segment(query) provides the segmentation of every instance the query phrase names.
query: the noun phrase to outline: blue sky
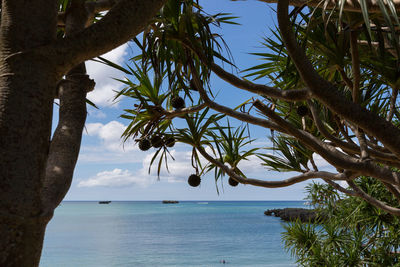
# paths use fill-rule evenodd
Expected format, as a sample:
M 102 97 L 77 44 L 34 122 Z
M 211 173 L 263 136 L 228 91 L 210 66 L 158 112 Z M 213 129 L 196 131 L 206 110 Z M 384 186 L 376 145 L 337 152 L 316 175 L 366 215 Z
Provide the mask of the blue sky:
M 83 138 L 80 156 L 75 170 L 74 179 L 65 200 L 160 200 L 165 199 L 188 200 L 299 200 L 304 198 L 304 183 L 281 189 L 269 189 L 240 185 L 234 188 L 230 187 L 225 178 L 223 188 L 219 182 L 220 194 L 216 192 L 214 177 L 210 175 L 203 176 L 200 188 L 191 188 L 186 181 L 188 176 L 194 172 L 190 163 L 190 147 L 179 144 L 175 146 L 171 152 L 177 160 L 170 161 L 170 172 L 163 170 L 159 181 L 154 170 L 149 176 L 148 167 L 153 151 L 141 152 L 133 142 L 122 143 L 120 136 L 129 122 L 118 117 L 123 113 L 123 109 L 133 105 L 127 98 L 117 103 L 112 101 L 115 94 L 114 91 L 122 88 L 121 84 L 111 78 L 124 78 L 123 74 L 113 69 L 95 62 L 87 62 L 87 68 L 90 75 L 96 82 L 96 89 L 87 97 L 99 106 L 99 111 L 90 107 Z M 199 2 L 208 13 L 229 12 L 240 17 L 237 21 L 243 25 L 239 26 L 224 25 L 220 31 L 232 51 L 236 65 L 242 70 L 258 63 L 257 58 L 247 53 L 262 51 L 259 44 L 263 37 L 271 34 L 269 27 L 273 28 L 275 16 L 272 6 L 258 1 L 252 1 L 204 0 Z M 249 96 L 214 77 L 211 84 L 219 92 L 217 100 L 232 107 L 245 101 Z M 250 177 L 265 179 L 281 179 L 291 175 L 268 171 L 260 165 L 256 158 L 244 163 L 241 168 Z M 105 55 L 109 60 L 123 65 L 127 58 L 134 53 L 134 45 L 126 44 Z M 270 132 L 263 129 L 255 129 L 255 135 L 261 138 L 256 143 L 264 146 L 268 144 L 267 136 Z

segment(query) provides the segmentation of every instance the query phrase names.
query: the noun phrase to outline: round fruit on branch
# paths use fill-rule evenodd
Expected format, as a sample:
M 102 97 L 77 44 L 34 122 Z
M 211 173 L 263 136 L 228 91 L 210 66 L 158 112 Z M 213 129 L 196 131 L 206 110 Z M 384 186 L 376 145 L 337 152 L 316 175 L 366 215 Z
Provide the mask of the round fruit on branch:
M 173 147 L 175 145 L 175 141 L 176 142 L 174 137 L 172 136 L 167 136 L 164 140 L 164 142 L 165 146 L 169 147 Z
M 240 183 L 231 177 L 229 177 L 228 181 L 229 185 L 233 186 L 231 187 L 235 187 Z
M 162 137 L 160 135 L 156 134 L 151 137 L 151 145 L 155 148 L 159 148 L 163 146 L 164 145 Z
M 189 176 L 188 180 L 188 184 L 193 187 L 195 187 L 199 186 L 201 182 L 201 178 L 197 175 L 195 174 L 193 174 Z
M 145 151 L 149 150 L 151 148 L 151 144 L 149 140 L 146 138 L 140 140 L 138 145 L 140 150 Z
M 299 116 L 303 117 L 309 114 L 309 110 L 307 106 L 303 105 L 302 105 L 298 107 L 297 106 L 297 111 L 296 111 Z
M 185 103 L 183 98 L 179 96 L 173 96 L 171 99 L 171 104 L 173 108 L 177 109 L 181 109 L 185 107 Z

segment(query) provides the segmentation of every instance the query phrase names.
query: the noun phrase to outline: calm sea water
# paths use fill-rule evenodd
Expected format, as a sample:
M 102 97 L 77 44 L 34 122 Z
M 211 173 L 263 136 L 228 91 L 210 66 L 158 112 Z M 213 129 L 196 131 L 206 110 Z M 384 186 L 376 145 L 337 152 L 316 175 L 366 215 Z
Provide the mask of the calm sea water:
M 263 215 L 265 209 L 291 207 L 304 207 L 301 201 L 283 201 L 215 202 L 189 201 L 176 204 L 162 204 L 158 202 L 113 202 L 107 205 L 100 205 L 96 202 L 63 202 L 57 209 L 54 216 L 47 229 L 40 267 L 59 267 L 146 266 L 174 266 L 178 267 L 199 266 L 282 266 L 295 266 L 294 261 L 284 249 L 281 241 L 282 223 L 278 218 Z M 226 260 L 225 265 L 220 262 Z

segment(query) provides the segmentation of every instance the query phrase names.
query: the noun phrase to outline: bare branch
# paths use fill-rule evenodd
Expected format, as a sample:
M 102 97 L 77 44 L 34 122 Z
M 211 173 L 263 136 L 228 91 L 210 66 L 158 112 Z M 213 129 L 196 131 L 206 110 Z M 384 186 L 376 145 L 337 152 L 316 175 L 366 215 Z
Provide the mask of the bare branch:
M 388 43 L 385 38 L 384 46 L 385 50 L 389 52 L 391 55 L 397 59 L 398 57 L 396 50 L 389 44 Z M 380 45 L 379 42 L 370 42 L 366 40 L 358 40 L 358 44 L 360 45 L 367 46 L 371 46 L 375 48 L 376 50 L 378 49 Z M 389 31 L 391 32 L 390 28 Z M 382 28 L 384 28 L 383 26 Z
M 233 74 L 227 72 L 222 68 L 215 63 L 211 63 L 211 70 L 216 74 L 222 79 L 234 86 L 241 89 L 261 95 L 265 97 L 270 97 L 275 99 L 279 99 L 289 101 L 299 101 L 308 99 L 311 95 L 308 89 L 286 90 L 281 90 L 277 88 L 267 86 L 253 83 L 249 81 L 241 79 Z
M 292 136 L 298 139 L 308 147 L 314 151 L 319 154 L 331 164 L 336 167 L 340 166 L 339 167 L 343 169 L 349 169 L 354 170 L 360 168 L 359 163 L 357 159 L 349 156 L 339 151 L 335 148 L 325 143 L 309 133 L 305 131 L 298 129 L 293 126 L 288 122 L 280 117 L 273 111 L 264 104 L 257 100 L 254 105 L 258 110 L 270 118 L 274 122 L 284 129 Z
M 345 142 L 333 135 L 328 132 L 324 126 L 319 116 L 314 104 L 310 101 L 307 101 L 309 106 L 315 123 L 319 132 L 323 135 L 329 140 L 333 142 L 333 144 L 340 148 L 344 151 L 349 154 L 357 154 L 361 155 L 361 148 L 353 142 L 349 143 Z M 383 152 L 372 149 L 368 149 L 368 147 L 364 147 L 365 151 L 372 157 L 380 162 L 396 167 L 400 168 L 400 164 L 399 160 L 396 156 L 391 153 Z
M 304 51 L 298 46 L 292 30 L 288 14 L 288 0 L 280 0 L 278 3 L 278 21 L 282 37 L 289 54 L 295 64 L 298 71 L 304 81 L 312 93 L 312 96 L 320 100 L 325 105 L 337 114 L 361 128 L 367 133 L 374 136 L 391 151 L 400 158 L 400 130 L 392 124 L 381 118 L 376 114 L 367 110 L 359 105 L 353 103 L 346 99 L 337 89 L 333 84 L 323 79 L 316 71 L 307 57 Z
M 234 110 L 225 106 L 223 106 L 211 100 L 208 96 L 201 82 L 197 72 L 193 66 L 191 62 L 189 66 L 190 66 L 193 77 L 194 83 L 202 99 L 207 106 L 217 111 L 242 121 L 246 122 L 266 128 L 284 132 L 282 128 L 275 124 L 267 120 L 256 117 L 240 112 Z
M 122 0 L 117 2 L 103 18 L 98 22 L 75 34 L 58 41 L 54 44 L 40 48 L 44 55 L 51 53 L 57 60 L 58 66 L 61 66 L 61 71 L 66 71 L 83 61 L 90 59 L 105 53 L 125 43 L 130 39 L 140 33 L 146 27 L 148 23 L 157 13 L 167 0 L 148 0 L 144 1 L 138 0 Z
M 398 95 L 398 88 L 396 87 L 392 89 L 392 93 L 390 101 L 390 109 L 388 114 L 386 120 L 390 122 L 392 119 L 394 114 L 395 106 Z
M 43 201 L 44 207 L 50 211 L 54 210 L 62 200 L 67 192 L 71 184 L 76 162 L 78 158 L 80 148 L 82 133 L 86 118 L 86 94 L 94 88 L 95 83 L 86 74 L 85 64 L 81 63 L 70 71 L 66 76 L 66 79 L 60 82 L 58 96 L 60 100 L 59 117 L 58 125 L 51 141 L 46 167 L 46 173 L 43 185 Z M 87 14 L 83 7 L 86 0 L 72 0 L 66 20 L 66 34 L 70 35 L 83 29 L 87 21 Z
M 368 194 L 366 193 L 360 188 L 352 181 L 348 181 L 349 186 L 352 188 L 357 195 L 358 196 L 362 198 L 369 203 L 374 206 L 388 212 L 389 213 L 398 216 L 400 216 L 400 209 L 392 207 L 381 201 L 374 198 Z
M 194 113 L 199 111 L 206 107 L 207 105 L 204 103 L 201 104 L 196 106 L 194 106 L 177 110 L 169 111 L 166 110 L 162 111 L 163 115 L 165 115 L 165 117 L 169 119 L 186 114 L 190 113 Z
M 398 187 L 399 186 L 394 186 L 390 184 L 386 183 L 383 183 L 388 190 L 399 200 L 400 200 L 400 191 Z
M 353 83 L 349 78 L 345 72 L 344 69 L 338 66 L 337 65 L 337 70 L 338 70 L 342 78 L 342 79 L 347 86 L 350 90 L 353 88 Z
M 51 142 L 46 168 L 46 173 L 43 190 L 43 201 L 46 208 L 50 210 L 54 209 L 61 202 L 69 188 L 71 183 L 76 162 L 78 157 L 83 129 L 86 117 L 86 93 L 87 89 L 94 86 L 93 81 L 88 79 L 86 75 L 76 76 L 74 77 L 69 77 L 60 84 L 60 90 L 59 95 L 60 101 L 59 122 Z
M 382 167 L 370 160 L 362 161 L 356 158 L 354 158 L 339 151 L 335 148 L 323 142 L 311 134 L 296 128 L 276 114 L 264 104 L 257 100 L 254 104 L 254 106 L 271 119 L 275 123 L 288 132 L 292 136 L 297 138 L 305 145 L 323 157 L 327 161 L 334 166 L 338 168 L 350 170 L 367 176 L 371 176 L 388 183 L 399 185 L 400 183 L 400 173 L 392 171 L 390 168 L 384 166 Z
M 210 66 L 211 70 L 219 77 L 225 81 L 238 88 L 260 95 L 266 97 L 270 97 L 275 99 L 279 99 L 289 101 L 297 101 L 309 99 L 311 95 L 308 89 L 285 90 L 281 90 L 277 88 L 259 84 L 256 84 L 246 80 L 240 78 L 226 71 L 218 65 L 211 61 Z M 203 62 L 207 62 L 206 57 L 202 52 L 192 46 L 188 41 L 177 38 L 171 37 L 171 39 L 181 42 L 185 47 L 189 49 L 199 57 Z
M 351 196 L 357 197 L 358 196 L 357 193 L 351 190 L 346 189 L 338 184 L 330 180 L 326 179 L 324 179 L 324 181 L 332 186 L 339 191 L 348 195 Z
M 366 141 L 365 135 L 362 129 L 358 128 L 356 130 L 355 128 L 355 133 L 359 142 L 360 146 L 361 160 L 365 160 L 369 158 L 368 147 Z
M 206 152 L 203 147 L 198 146 L 196 148 L 204 158 L 218 167 L 231 177 L 237 181 L 243 184 L 248 184 L 261 187 L 270 188 L 276 188 L 285 187 L 304 181 L 315 178 L 322 178 L 334 180 L 345 180 L 348 178 L 343 174 L 336 174 L 328 172 L 322 171 L 310 171 L 284 180 L 276 181 L 268 181 L 256 179 L 249 178 L 245 178 L 235 173 L 233 168 L 230 168 L 221 162 L 217 160 Z

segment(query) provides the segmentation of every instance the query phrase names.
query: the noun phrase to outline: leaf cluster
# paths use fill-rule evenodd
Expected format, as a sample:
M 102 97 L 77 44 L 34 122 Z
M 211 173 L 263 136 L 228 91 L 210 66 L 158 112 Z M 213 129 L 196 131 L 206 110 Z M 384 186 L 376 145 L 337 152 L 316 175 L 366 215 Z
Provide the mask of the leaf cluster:
M 356 197 L 345 196 L 327 184 L 312 183 L 307 187 L 308 199 L 310 203 L 324 220 L 320 224 L 316 224 L 296 222 L 285 225 L 285 231 L 283 235 L 285 246 L 296 259 L 301 266 L 398 266 L 400 259 L 399 251 L 400 247 L 399 232 L 400 219 L 377 208 Z M 374 197 L 388 202 L 397 207 L 400 206 L 393 196 L 381 183 L 369 177 L 361 177 L 356 180 L 357 185 Z

